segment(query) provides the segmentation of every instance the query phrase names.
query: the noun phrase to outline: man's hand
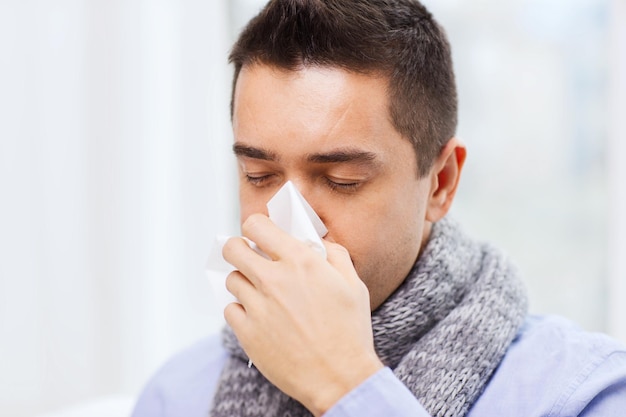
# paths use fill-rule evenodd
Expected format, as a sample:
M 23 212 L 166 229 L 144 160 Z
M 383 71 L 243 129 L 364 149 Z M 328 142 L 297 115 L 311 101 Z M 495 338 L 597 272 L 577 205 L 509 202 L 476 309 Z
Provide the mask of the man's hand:
M 325 241 L 327 252 L 327 260 L 304 243 L 294 239 L 276 226 L 265 215 L 253 214 L 242 225 L 243 235 L 256 243 L 272 260 L 265 259 L 250 248 L 243 238 L 231 238 L 223 248 L 223 257 L 238 269 L 227 276 L 226 287 L 240 302 L 228 305 L 224 312 L 225 318 L 236 334 L 244 350 L 262 374 L 286 394 L 298 400 L 316 416 L 323 414 L 345 394 L 383 367 L 374 350 L 368 289 L 357 275 L 346 249 L 339 245 Z

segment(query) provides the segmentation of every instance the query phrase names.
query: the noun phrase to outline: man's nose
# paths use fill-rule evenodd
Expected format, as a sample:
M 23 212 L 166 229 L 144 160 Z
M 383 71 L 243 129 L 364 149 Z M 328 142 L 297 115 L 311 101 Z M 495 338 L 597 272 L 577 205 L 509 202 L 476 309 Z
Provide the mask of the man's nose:
M 296 188 L 326 226 L 326 223 L 325 197 L 320 189 L 321 185 L 300 179 L 290 179 Z
M 298 191 L 311 206 L 315 209 L 313 203 L 315 199 L 315 193 L 314 184 L 311 184 L 311 182 L 304 179 L 296 178 L 288 178 L 288 180 L 292 182 L 295 187 Z

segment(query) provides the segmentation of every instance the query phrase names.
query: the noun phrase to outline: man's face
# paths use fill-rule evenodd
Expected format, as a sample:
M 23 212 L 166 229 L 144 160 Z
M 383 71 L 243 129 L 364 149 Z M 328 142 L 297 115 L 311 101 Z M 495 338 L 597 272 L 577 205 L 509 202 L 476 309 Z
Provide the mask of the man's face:
M 311 205 L 328 228 L 328 239 L 339 243 L 349 251 L 357 272 L 369 289 L 372 309 L 377 308 L 402 282 L 412 267 L 430 230 L 430 223 L 425 221 L 428 199 L 431 192 L 431 177 L 418 178 L 415 153 L 411 143 L 395 130 L 389 117 L 386 78 L 348 72 L 335 68 L 306 67 L 296 71 L 287 71 L 264 65 L 256 64 L 243 68 L 239 76 L 234 98 L 233 127 L 240 179 L 241 222 L 254 213 L 267 213 L 266 203 L 286 181 L 291 180 Z

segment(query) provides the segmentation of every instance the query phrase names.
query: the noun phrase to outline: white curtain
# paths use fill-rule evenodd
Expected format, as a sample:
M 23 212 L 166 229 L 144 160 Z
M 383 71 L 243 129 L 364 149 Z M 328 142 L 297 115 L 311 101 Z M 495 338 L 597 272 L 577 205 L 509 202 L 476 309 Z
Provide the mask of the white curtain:
M 48 0 L 9 1 L 0 1 L 0 254 L 0 415 L 20 417 L 106 394 L 135 394 L 148 376 L 175 350 L 216 329 L 221 317 L 211 307 L 211 297 L 202 267 L 213 235 L 236 231 L 236 211 L 228 109 L 230 74 L 226 59 L 230 36 L 226 1 L 175 0 Z

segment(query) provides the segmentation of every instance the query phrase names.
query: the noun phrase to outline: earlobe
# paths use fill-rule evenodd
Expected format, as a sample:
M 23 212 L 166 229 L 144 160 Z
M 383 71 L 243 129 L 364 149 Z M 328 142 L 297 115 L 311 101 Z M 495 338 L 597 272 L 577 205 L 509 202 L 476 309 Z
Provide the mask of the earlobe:
M 434 164 L 430 174 L 432 187 L 426 214 L 426 219 L 431 222 L 436 222 L 445 216 L 450 208 L 456 193 L 462 170 L 467 154 L 466 148 L 455 136 L 447 142 Z

